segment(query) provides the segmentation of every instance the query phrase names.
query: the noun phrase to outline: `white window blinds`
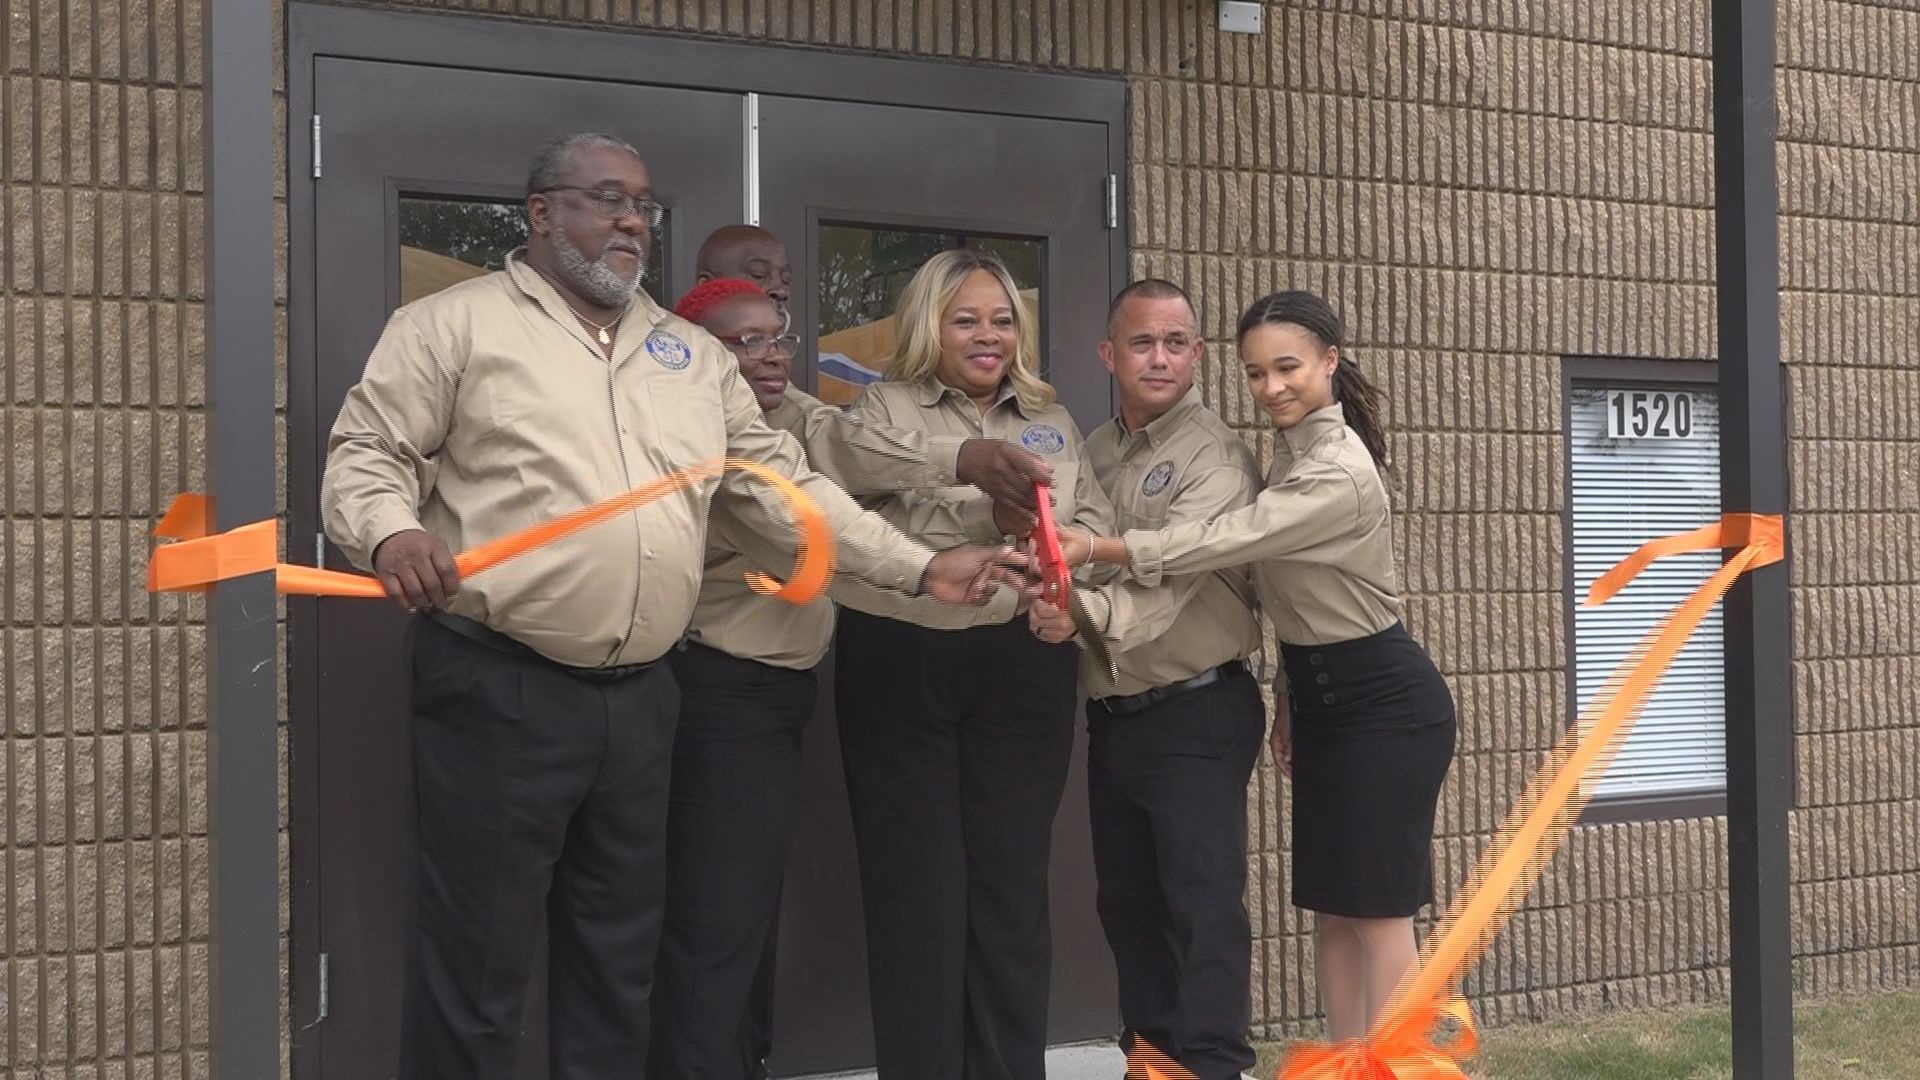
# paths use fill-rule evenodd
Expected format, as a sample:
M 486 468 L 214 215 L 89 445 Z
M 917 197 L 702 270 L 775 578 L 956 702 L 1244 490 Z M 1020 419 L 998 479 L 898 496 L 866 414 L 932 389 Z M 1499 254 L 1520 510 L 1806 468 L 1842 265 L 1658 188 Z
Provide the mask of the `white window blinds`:
M 1589 586 L 1601 574 L 1646 541 L 1706 525 L 1720 516 L 1718 409 L 1714 391 L 1689 383 L 1662 386 L 1577 386 L 1572 390 L 1570 436 L 1575 675 L 1579 704 L 1583 710 L 1637 642 L 1720 566 L 1722 556 L 1712 551 L 1657 560 L 1616 596 L 1597 608 L 1582 605 Z M 1593 789 L 1595 799 L 1684 795 L 1725 789 L 1723 614 L 1716 605 L 1658 685 L 1623 748 Z

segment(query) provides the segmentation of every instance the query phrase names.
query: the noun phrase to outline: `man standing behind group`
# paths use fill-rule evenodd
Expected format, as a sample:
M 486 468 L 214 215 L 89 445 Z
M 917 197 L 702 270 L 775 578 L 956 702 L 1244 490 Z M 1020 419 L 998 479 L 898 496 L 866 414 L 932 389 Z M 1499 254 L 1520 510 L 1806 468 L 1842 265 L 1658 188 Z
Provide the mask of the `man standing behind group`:
M 770 1053 L 772 953 L 780 890 L 794 827 L 803 731 L 814 713 L 815 669 L 833 639 L 834 605 L 826 596 L 801 607 L 756 595 L 742 578 L 774 556 L 764 540 L 723 510 L 711 520 L 706 572 L 685 648 L 672 655 L 683 704 L 673 752 L 665 918 L 653 1002 L 655 1032 L 647 1074 L 653 1080 L 750 1080 L 764 1076 L 764 1058 Z M 701 283 L 676 305 L 676 314 L 705 328 L 733 352 L 770 425 L 799 437 L 812 466 L 856 496 L 969 484 L 1032 504 L 1035 481 L 1052 477 L 1043 459 L 1007 441 L 929 437 L 926 432 L 862 422 L 789 386 L 791 360 L 799 342 L 764 289 L 744 279 L 722 277 Z M 957 628 L 1013 618 L 1017 598 L 1006 592 L 986 607 L 948 606 L 868 588 L 840 574 L 828 593 L 833 600 L 916 623 Z M 1010 489 L 996 482 L 1003 474 L 1019 477 Z
M 549 931 L 549 1075 L 555 1080 L 626 1080 L 647 1057 L 649 996 L 663 904 L 669 757 L 680 697 L 662 657 L 683 635 L 699 592 L 710 504 L 720 503 L 793 548 L 787 511 L 765 486 L 736 473 L 699 483 L 463 583 L 450 555 L 689 467 L 732 456 L 762 463 L 789 477 L 818 503 L 838 535 L 839 567 L 901 591 L 984 598 L 1001 554 L 982 548 L 948 560 L 906 540 L 809 468 L 792 436 L 768 428 L 730 353 L 702 330 L 662 311 L 638 286 L 661 211 L 638 153 L 614 137 L 582 133 L 555 140 L 534 156 L 527 186 L 528 244 L 498 270 L 402 307 L 393 314 L 332 430 L 321 498 L 327 534 L 409 611 L 422 613 L 411 629 L 411 699 L 418 865 L 414 940 L 409 941 L 401 1075 L 408 1080 L 507 1080 L 516 1075 L 526 993 L 543 924 Z
M 759 286 L 785 316 L 790 300 L 791 267 L 785 243 L 773 232 L 758 226 L 741 224 L 719 228 L 703 242 L 696 259 L 696 283 L 725 278 L 743 279 Z
M 1090 670 L 1088 788 L 1100 918 L 1115 958 L 1127 1043 L 1148 1043 L 1202 1080 L 1237 1078 L 1256 1061 L 1248 1039 L 1251 933 L 1243 896 L 1246 879 L 1245 792 L 1263 739 L 1265 708 L 1245 660 L 1259 644 L 1258 617 L 1249 573 L 1236 570 L 1170 577 L 1153 588 L 1126 580 L 1084 593 L 1090 617 L 1109 643 L 1120 676 L 1117 686 Z M 1115 376 L 1121 415 L 1088 434 L 1084 453 L 1124 530 L 1208 520 L 1253 502 L 1261 486 L 1257 465 L 1243 441 L 1201 401 L 1192 379 L 1205 353 L 1189 300 L 1176 285 L 1151 278 L 1128 286 L 1115 298 L 1100 356 Z M 1064 641 L 1075 632 L 1065 612 L 1036 601 L 1029 619 L 1044 640 Z

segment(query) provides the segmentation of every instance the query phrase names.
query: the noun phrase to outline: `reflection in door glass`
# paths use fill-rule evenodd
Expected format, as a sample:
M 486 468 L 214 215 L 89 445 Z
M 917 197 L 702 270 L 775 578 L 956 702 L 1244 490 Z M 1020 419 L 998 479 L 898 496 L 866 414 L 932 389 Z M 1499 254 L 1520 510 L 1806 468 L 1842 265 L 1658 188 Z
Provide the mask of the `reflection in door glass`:
M 399 200 L 400 302 L 406 304 L 473 277 L 504 267 L 506 254 L 525 244 L 528 233 L 524 203 L 519 200 L 480 200 L 407 195 Z M 669 234 L 671 210 L 654 237 L 643 287 L 657 299 L 666 295 L 658 289 L 664 280 L 665 254 L 663 237 Z
M 843 405 L 853 401 L 864 386 L 882 378 L 894 347 L 894 313 L 901 293 L 915 271 L 938 251 L 968 246 L 991 252 L 1003 259 L 1019 286 L 1028 311 L 1038 318 L 1042 310 L 1039 293 L 1044 265 L 1045 242 L 1040 239 L 970 235 L 929 230 L 887 229 L 849 225 L 822 225 L 819 238 L 818 395 L 824 402 Z

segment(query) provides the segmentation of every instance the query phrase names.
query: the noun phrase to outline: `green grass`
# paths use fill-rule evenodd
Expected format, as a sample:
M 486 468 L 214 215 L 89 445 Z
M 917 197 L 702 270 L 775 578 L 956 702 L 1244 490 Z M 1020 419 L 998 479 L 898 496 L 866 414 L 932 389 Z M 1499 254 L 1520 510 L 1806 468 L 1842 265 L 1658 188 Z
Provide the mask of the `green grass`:
M 1470 1076 L 1484 1080 L 1732 1080 L 1729 1013 L 1723 1008 L 1610 1014 L 1594 1018 L 1509 1027 L 1483 1032 L 1483 1053 L 1469 1065 Z M 1803 1003 L 1795 1008 L 1796 1080 L 1920 1080 L 1920 993 L 1901 993 Z M 1281 1046 L 1263 1047 L 1257 1076 L 1272 1077 L 1280 1059 Z

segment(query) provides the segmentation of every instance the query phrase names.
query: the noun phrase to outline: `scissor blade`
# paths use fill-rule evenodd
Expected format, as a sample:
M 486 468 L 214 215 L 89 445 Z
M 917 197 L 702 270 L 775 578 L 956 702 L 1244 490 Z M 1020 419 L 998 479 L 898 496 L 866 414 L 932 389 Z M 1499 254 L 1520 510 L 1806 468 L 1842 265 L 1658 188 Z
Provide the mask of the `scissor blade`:
M 1117 683 L 1117 669 L 1104 639 L 1098 631 L 1075 590 L 1068 589 L 1068 611 L 1077 632 L 1078 639 L 1107 676 L 1109 683 Z

